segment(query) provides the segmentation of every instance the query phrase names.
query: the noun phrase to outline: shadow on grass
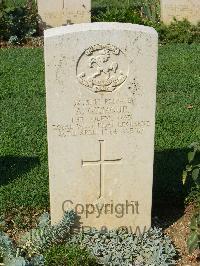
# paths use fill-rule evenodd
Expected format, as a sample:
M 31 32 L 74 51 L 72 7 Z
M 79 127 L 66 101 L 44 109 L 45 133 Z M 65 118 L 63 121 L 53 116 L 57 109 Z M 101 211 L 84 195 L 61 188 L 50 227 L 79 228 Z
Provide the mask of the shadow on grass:
M 155 151 L 154 170 L 153 202 L 152 216 L 153 220 L 152 222 L 155 226 L 155 217 L 161 222 L 162 228 L 165 228 L 172 224 L 176 221 L 183 215 L 184 211 L 184 200 L 186 195 L 186 191 L 183 187 L 182 182 L 182 172 L 187 162 L 187 149 L 173 149 L 175 150 Z M 5 156 L 0 158 L 0 186 L 5 185 L 12 181 L 23 174 L 29 171 L 41 162 L 39 160 L 37 157 L 25 157 L 9 156 Z
M 183 215 L 184 211 L 184 201 L 186 194 L 186 189 L 183 188 L 182 181 L 182 172 L 186 165 L 187 161 L 187 149 L 173 149 L 175 150 L 155 151 L 154 168 L 154 174 L 153 197 L 153 202 L 152 217 L 157 218 L 162 221 L 162 226 L 164 223 L 164 227 L 167 227 L 179 219 Z
M 30 171 L 33 168 L 40 163 L 38 157 L 29 157 L 11 156 L 2 156 L 4 157 L 0 157 L 0 186 L 2 185 L 6 185 L 10 182 L 12 181 L 26 172 Z

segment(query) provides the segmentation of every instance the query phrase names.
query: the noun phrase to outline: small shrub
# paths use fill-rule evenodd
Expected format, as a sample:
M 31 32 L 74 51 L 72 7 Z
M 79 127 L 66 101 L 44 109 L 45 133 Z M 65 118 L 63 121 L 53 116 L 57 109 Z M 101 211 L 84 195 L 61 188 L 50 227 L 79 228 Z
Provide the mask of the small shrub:
M 109 8 L 105 11 L 106 12 L 102 11 L 95 17 L 95 21 L 100 22 L 116 22 L 129 23 L 138 24 L 142 24 L 142 19 L 139 13 L 135 10 L 131 8 L 129 8 L 125 7 L 120 9 L 116 8 L 113 8 L 109 9 Z
M 154 228 L 143 234 L 142 236 L 138 237 L 136 235 L 129 233 L 125 230 L 111 231 L 98 231 L 94 229 L 79 235 L 74 235 L 70 243 L 77 244 L 88 249 L 91 253 L 93 255 L 98 258 L 98 263 L 109 266 L 116 265 L 138 265 L 142 266 L 153 265 L 163 265 L 161 266 L 175 265 L 174 259 L 176 252 L 169 238 L 163 235 L 161 229 Z
M 3 0 L 0 5 L 0 38 L 13 44 L 19 43 L 23 41 L 24 39 L 28 38 L 37 34 L 37 20 L 38 18 L 36 6 L 34 2 L 35 1 L 29 0 L 27 1 L 26 5 L 22 6 L 10 7 L 7 6 L 5 0 Z
M 46 213 L 41 216 L 39 223 L 37 228 L 32 230 L 24 235 L 18 242 L 15 246 L 13 242 L 4 232 L 0 231 L 0 258 L 6 266 L 44 266 L 44 259 L 41 253 L 47 250 L 53 246 L 53 245 L 61 243 L 69 237 L 72 227 L 75 221 L 75 213 L 72 211 L 69 212 L 66 212 L 63 218 L 60 223 L 51 226 L 50 223 L 49 215 Z
M 59 223 L 55 225 L 51 225 L 50 222 L 50 218 L 48 213 L 45 213 L 40 217 L 38 227 L 37 227 L 24 235 L 19 241 L 19 247 L 26 251 L 29 256 L 31 257 L 35 254 L 40 254 L 54 245 L 62 243 L 68 239 L 71 233 L 71 230 L 75 222 L 75 213 L 72 211 L 70 211 L 65 213 L 63 218 Z
M 200 42 L 200 23 L 196 26 L 192 25 L 189 21 L 185 20 L 179 21 L 175 20 L 167 27 L 165 27 L 164 35 L 163 33 L 161 36 L 161 41 L 163 41 L 165 43 L 186 43 L 190 44 L 196 42 Z

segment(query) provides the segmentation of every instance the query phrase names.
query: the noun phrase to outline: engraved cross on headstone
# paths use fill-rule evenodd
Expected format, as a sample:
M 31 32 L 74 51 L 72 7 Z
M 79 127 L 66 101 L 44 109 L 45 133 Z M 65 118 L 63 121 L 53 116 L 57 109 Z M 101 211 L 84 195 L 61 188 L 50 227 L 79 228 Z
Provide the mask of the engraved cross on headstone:
M 91 161 L 82 161 L 82 166 L 99 166 L 100 168 L 100 187 L 98 199 L 100 199 L 102 196 L 102 190 L 104 186 L 104 165 L 109 165 L 117 164 L 121 163 L 122 159 L 123 158 L 118 159 L 108 160 L 105 159 L 105 151 L 104 140 L 99 140 L 100 146 L 100 158 L 99 160 Z

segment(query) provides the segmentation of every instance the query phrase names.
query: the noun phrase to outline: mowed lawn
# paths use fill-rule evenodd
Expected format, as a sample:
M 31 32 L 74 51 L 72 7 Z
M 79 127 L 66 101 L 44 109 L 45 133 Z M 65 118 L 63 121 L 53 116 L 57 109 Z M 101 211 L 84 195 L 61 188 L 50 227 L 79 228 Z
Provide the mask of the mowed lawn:
M 48 173 L 45 101 L 44 70 L 43 50 L 39 48 L 18 48 L 14 49 L 1 49 L 0 52 L 0 214 L 6 210 L 15 207 L 22 207 L 45 208 L 49 206 Z M 167 45 L 159 48 L 158 78 L 157 99 L 156 130 L 154 182 L 154 199 L 157 201 L 170 200 L 175 202 L 183 197 L 183 191 L 181 183 L 181 173 L 186 161 L 187 146 L 191 143 L 200 140 L 200 46 L 196 45 Z

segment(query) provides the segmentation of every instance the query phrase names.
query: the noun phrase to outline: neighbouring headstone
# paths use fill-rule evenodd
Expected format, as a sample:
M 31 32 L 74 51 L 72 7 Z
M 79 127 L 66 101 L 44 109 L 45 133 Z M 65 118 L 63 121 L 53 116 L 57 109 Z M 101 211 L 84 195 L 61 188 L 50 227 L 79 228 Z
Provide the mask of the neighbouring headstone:
M 149 229 L 151 222 L 154 140 L 156 93 L 157 61 L 157 53 L 158 37 L 156 32 L 153 28 L 131 24 L 109 23 L 92 23 L 56 28 L 45 31 L 45 54 L 46 76 L 48 135 L 51 214 L 53 223 L 58 222 L 62 217 L 65 210 L 73 209 L 81 216 L 81 225 L 99 228 L 114 228 L 125 227 L 132 231 Z
M 193 24 L 197 24 L 200 20 L 200 0 L 161 0 L 161 19 L 165 24 L 169 24 L 176 18 L 177 20 L 181 20 L 186 19 L 192 23 Z
M 40 22 L 40 28 L 44 29 L 49 28 L 61 26 L 63 25 L 74 24 L 90 22 L 91 20 L 91 0 L 37 0 L 38 9 L 38 13 L 41 21 Z

